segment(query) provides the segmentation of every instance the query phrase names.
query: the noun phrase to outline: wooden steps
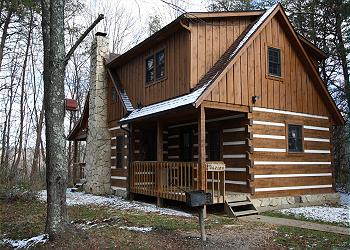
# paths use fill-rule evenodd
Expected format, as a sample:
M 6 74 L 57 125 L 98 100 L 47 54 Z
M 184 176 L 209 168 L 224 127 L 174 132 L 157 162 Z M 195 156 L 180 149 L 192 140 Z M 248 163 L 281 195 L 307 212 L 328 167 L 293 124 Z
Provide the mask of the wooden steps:
M 258 212 L 255 207 L 247 195 L 245 198 L 245 199 L 236 200 L 232 201 L 225 201 L 225 211 L 228 216 L 233 217 L 247 216 L 250 215 L 258 214 Z
M 86 179 L 81 179 L 80 182 L 76 183 L 74 187 L 72 189 L 71 187 L 71 192 L 81 192 L 83 191 L 83 187 L 86 181 L 84 180 Z

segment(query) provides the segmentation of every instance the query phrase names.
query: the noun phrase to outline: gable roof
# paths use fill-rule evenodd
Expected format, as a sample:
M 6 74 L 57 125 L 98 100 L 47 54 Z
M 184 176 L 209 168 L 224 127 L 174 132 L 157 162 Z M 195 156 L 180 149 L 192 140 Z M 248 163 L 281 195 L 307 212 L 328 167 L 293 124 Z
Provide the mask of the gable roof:
M 185 13 L 181 15 L 173 21 L 138 44 L 129 50 L 122 54 L 107 61 L 107 68 L 114 68 L 126 62 L 135 56 L 139 54 L 158 43 L 167 37 L 172 34 L 177 30 L 186 28 L 184 23 L 190 20 L 195 20 L 199 22 L 203 21 L 209 18 L 235 17 L 243 16 L 247 17 L 250 16 L 254 17 L 260 16 L 265 12 L 262 10 L 256 10 L 252 11 L 247 11 L 213 12 L 191 12 Z
M 317 87 L 324 99 L 327 106 L 334 112 L 330 112 L 337 124 L 344 124 L 345 122 L 331 95 L 330 95 L 317 70 L 313 65 L 302 44 L 298 35 L 292 26 L 280 4 L 276 4 L 268 9 L 253 23 L 246 28 L 246 29 L 226 51 L 213 66 L 201 79 L 194 90 L 188 94 L 178 97 L 143 107 L 135 110 L 125 117 L 120 120 L 121 123 L 126 123 L 149 115 L 163 112 L 188 105 L 192 105 L 197 108 L 205 98 L 232 66 L 237 58 L 241 55 L 248 46 L 265 26 L 268 21 L 278 13 L 281 13 L 282 20 L 289 31 L 296 45 L 296 48 L 300 53 L 305 64 L 308 68 L 314 80 L 317 84 Z M 320 49 L 317 53 L 321 54 Z M 308 41 L 305 39 L 304 44 Z
M 205 98 L 221 79 L 232 66 L 235 62 L 235 58 L 238 58 L 239 56 L 249 45 L 259 33 L 266 25 L 268 21 L 272 19 L 277 13 L 280 13 L 282 18 L 281 19 L 284 23 L 296 45 L 296 49 L 299 50 L 302 60 L 308 68 L 311 76 L 317 84 L 316 83 L 316 87 L 327 104 L 325 105 L 333 111 L 329 113 L 333 116 L 335 123 L 338 124 L 345 124 L 345 121 L 329 92 L 326 86 L 322 80 L 316 68 L 309 57 L 301 43 L 300 39 L 298 35 L 295 31 L 284 11 L 282 5 L 279 3 L 273 6 L 265 12 L 263 16 L 259 19 L 251 30 L 247 35 L 247 39 L 242 39 L 244 44 L 240 47 L 241 51 L 237 51 L 226 66 L 220 73 L 218 77 L 208 86 L 201 96 L 197 99 L 195 103 L 195 107 L 197 108 Z
M 214 81 L 216 81 L 219 75 L 220 75 L 237 53 L 243 46 L 255 31 L 264 21 L 271 13 L 275 8 L 270 8 L 261 16 L 257 19 L 255 23 L 250 24 L 226 51 L 213 66 L 201 79 L 194 90 L 188 94 L 143 107 L 135 110 L 127 116 L 121 119 L 119 123 L 126 123 L 147 116 L 163 112 L 182 107 L 189 105 L 195 105 L 199 98 L 201 97 L 208 87 L 212 85 Z

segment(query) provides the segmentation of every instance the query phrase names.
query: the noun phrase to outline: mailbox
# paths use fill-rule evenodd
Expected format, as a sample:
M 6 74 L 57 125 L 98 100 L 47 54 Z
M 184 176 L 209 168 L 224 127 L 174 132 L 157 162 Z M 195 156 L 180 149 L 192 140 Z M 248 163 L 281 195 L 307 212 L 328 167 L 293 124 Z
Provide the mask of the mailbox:
M 212 204 L 212 198 L 211 193 L 207 193 L 201 190 L 197 191 L 194 191 L 186 192 L 186 204 L 191 207 L 198 207 L 206 205 Z

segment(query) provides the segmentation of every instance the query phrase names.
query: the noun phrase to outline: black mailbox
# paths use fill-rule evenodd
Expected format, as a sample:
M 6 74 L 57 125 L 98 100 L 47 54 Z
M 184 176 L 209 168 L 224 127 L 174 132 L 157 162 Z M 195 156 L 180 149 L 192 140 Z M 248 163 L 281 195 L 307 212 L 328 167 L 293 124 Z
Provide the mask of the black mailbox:
M 198 191 L 194 191 L 186 192 L 186 204 L 189 206 L 194 207 L 198 207 L 206 205 L 212 204 L 212 198 L 211 193 L 205 193 L 204 191 L 200 190 Z

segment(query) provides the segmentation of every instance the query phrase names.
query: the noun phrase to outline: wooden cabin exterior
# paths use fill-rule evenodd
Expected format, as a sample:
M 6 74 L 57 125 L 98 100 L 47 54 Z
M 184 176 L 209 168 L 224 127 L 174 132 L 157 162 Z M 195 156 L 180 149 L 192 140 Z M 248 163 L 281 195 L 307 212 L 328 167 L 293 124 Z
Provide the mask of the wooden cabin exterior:
M 161 30 L 127 52 L 106 62 L 108 87 L 108 124 L 111 135 L 111 186 L 115 189 L 124 189 L 130 192 L 181 201 L 185 201 L 184 190 L 204 190 L 212 193 L 214 203 L 222 203 L 233 194 L 244 194 L 254 198 L 295 196 L 330 193 L 335 193 L 334 169 L 332 163 L 332 146 L 330 132 L 332 126 L 345 123 L 341 115 L 320 77 L 317 68 L 317 63 L 327 57 L 324 53 L 294 31 L 280 4 L 266 11 L 210 13 L 191 13 L 183 15 Z

